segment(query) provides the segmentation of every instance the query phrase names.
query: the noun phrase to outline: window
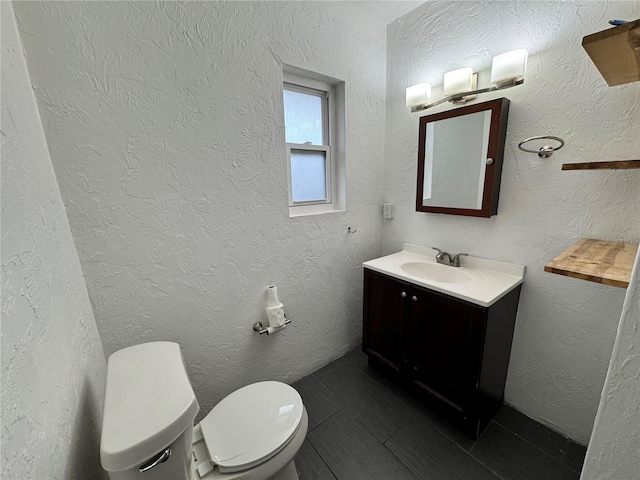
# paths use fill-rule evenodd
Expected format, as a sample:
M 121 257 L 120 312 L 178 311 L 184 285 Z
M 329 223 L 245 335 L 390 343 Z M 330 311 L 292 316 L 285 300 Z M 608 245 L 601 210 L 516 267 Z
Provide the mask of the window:
M 289 210 L 291 216 L 330 212 L 344 209 L 344 172 L 343 151 L 340 140 L 344 138 L 344 121 L 336 112 L 343 112 L 344 84 L 334 79 L 329 82 L 324 80 L 329 79 L 310 72 L 303 72 L 315 78 L 289 73 L 285 68 L 283 90 L 285 135 L 288 177 Z
M 285 134 L 289 169 L 289 206 L 325 203 L 331 203 L 331 151 L 329 129 L 329 92 L 309 88 L 288 83 L 284 83 L 284 90 Z

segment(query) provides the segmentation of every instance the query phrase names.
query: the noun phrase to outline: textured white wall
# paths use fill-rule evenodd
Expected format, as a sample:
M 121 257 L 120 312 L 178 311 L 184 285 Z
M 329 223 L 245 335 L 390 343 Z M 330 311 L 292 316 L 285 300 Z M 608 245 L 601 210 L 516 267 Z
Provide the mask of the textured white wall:
M 385 26 L 338 2 L 166 2 L 20 2 L 15 8 L 51 154 L 106 353 L 136 343 L 166 339 L 181 343 L 189 372 L 204 414 L 227 393 L 246 383 L 269 378 L 292 382 L 356 346 L 361 340 L 362 262 L 380 255 L 383 182 L 385 94 Z M 288 218 L 281 62 L 328 75 L 346 81 L 346 136 L 347 212 L 316 216 Z M 265 321 L 266 286 L 275 283 L 293 325 L 274 336 L 259 336 L 250 329 L 256 320 Z M 348 235 L 348 225 L 358 230 Z
M 640 83 L 608 87 L 580 45 L 583 36 L 607 28 L 608 18 L 640 18 L 640 3 L 636 2 L 430 2 L 388 26 L 385 200 L 396 204 L 396 217 L 383 225 L 383 253 L 399 251 L 403 241 L 527 265 L 505 394 L 506 402 L 584 444 L 589 439 L 626 291 L 543 272 L 543 265 L 580 237 L 638 241 L 640 201 L 640 171 L 561 172 L 563 162 L 636 159 L 640 150 Z M 474 103 L 506 96 L 511 102 L 498 216 L 480 219 L 415 212 L 418 117 L 403 106 L 406 86 L 425 81 L 441 86 L 444 72 L 468 65 L 481 72 L 481 87 L 487 83 L 492 56 L 521 46 L 529 49 L 528 77 L 522 86 L 478 97 Z M 525 138 L 543 134 L 559 135 L 567 142 L 564 148 L 546 160 L 517 150 L 517 143 Z M 427 114 L 452 108 L 449 104 L 422 113 Z
M 99 430 L 104 392 L 105 360 L 79 262 L 52 167 L 10 2 L 1 2 L 2 70 L 2 164 L 1 168 L 2 236 L 2 312 L 1 354 L 2 479 L 98 479 L 102 475 L 99 462 Z
M 583 480 L 637 480 L 640 470 L 640 432 L 640 404 L 638 400 L 640 396 L 640 255 L 637 255 L 634 270 L 627 292 L 613 353 L 594 426 L 581 478 Z

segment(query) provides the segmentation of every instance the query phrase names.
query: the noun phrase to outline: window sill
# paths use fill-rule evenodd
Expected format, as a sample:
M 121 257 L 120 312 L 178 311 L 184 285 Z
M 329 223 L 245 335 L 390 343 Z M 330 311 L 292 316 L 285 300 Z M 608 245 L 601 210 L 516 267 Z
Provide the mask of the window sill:
M 318 215 L 332 213 L 336 213 L 345 212 L 345 209 L 337 209 L 331 204 L 322 204 L 318 205 L 314 205 L 300 206 L 289 207 L 289 217 L 292 218 L 306 216 Z

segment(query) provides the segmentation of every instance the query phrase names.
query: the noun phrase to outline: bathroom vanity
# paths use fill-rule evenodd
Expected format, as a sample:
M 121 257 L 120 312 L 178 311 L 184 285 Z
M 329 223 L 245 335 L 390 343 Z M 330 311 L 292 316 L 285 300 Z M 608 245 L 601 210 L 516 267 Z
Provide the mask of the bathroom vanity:
M 364 298 L 363 351 L 369 356 L 369 364 L 385 371 L 443 410 L 471 436 L 477 438 L 502 403 L 519 297 L 525 267 L 469 256 L 461 259 L 461 267 L 446 266 L 436 263 L 433 250 L 406 244 L 401 252 L 364 263 Z

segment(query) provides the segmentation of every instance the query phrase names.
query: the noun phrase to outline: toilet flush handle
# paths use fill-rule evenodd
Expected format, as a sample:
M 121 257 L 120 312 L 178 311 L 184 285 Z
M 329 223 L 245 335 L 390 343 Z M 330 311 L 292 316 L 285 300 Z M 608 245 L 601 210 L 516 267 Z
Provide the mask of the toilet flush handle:
M 171 450 L 172 449 L 168 448 L 162 452 L 155 458 L 151 460 L 145 464 L 141 465 L 138 469 L 139 472 L 142 473 L 146 472 L 157 466 L 158 464 L 166 462 L 170 458 L 171 454 Z

